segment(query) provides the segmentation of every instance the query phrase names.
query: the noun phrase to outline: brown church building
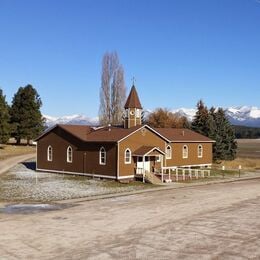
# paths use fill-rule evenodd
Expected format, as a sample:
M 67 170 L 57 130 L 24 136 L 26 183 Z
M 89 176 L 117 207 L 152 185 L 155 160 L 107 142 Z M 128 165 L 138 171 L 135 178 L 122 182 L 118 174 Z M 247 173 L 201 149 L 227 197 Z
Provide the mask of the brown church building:
M 86 125 L 57 125 L 49 129 L 36 139 L 37 143 L 37 171 L 43 171 L 61 173 L 75 174 L 120 180 L 125 179 L 133 179 L 136 174 L 147 172 L 160 172 L 161 169 L 167 167 L 207 167 L 212 165 L 212 144 L 214 141 L 202 135 L 188 129 L 162 128 L 153 128 L 147 125 L 142 125 L 142 107 L 135 87 L 133 85 L 125 105 L 125 114 L 124 123 L 122 127 L 114 126 L 95 127 Z

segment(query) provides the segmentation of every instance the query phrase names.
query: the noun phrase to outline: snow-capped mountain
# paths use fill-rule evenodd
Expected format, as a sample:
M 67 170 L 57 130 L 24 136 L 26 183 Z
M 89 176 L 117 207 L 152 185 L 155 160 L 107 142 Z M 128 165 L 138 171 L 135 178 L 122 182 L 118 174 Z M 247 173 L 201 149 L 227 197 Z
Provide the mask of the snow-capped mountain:
M 97 117 L 93 118 L 88 117 L 84 115 L 80 115 L 76 114 L 75 115 L 63 116 L 59 117 L 55 117 L 47 115 L 43 115 L 43 116 L 45 119 L 45 123 L 47 127 L 50 127 L 56 124 L 68 124 L 87 125 L 94 125 L 92 126 L 98 125 L 98 119 Z
M 227 116 L 228 116 L 231 123 L 237 125 L 242 125 L 256 127 L 260 127 L 260 108 L 247 106 L 243 106 L 239 107 L 231 107 L 227 109 Z
M 240 125 L 256 127 L 260 127 L 260 108 L 252 106 L 253 107 L 247 106 L 242 106 L 240 107 L 230 107 L 226 109 L 226 113 L 231 123 L 235 125 Z M 46 126 L 48 127 L 52 126 L 56 124 L 79 124 L 94 125 L 92 126 L 98 125 L 98 117 L 91 118 L 84 115 L 79 115 L 75 114 L 77 115 L 72 115 L 59 117 L 55 117 L 47 115 L 43 115 L 46 120 Z M 194 116 L 196 112 L 196 108 L 180 108 L 178 109 L 173 109 L 172 112 L 187 117 L 190 122 Z M 145 110 L 144 113 L 145 117 L 149 115 L 153 111 L 149 110 Z
M 239 107 L 230 107 L 226 109 L 226 113 L 231 123 L 232 124 L 236 125 L 240 125 L 256 127 L 260 127 L 260 108 L 252 106 L 243 106 Z M 182 108 L 178 108 L 180 109 L 176 109 L 172 110 L 172 112 L 177 113 L 188 118 L 190 122 L 194 116 L 196 112 L 196 109 L 190 108 L 192 109 Z
M 180 108 L 178 109 L 173 109 L 172 112 L 178 114 L 178 115 L 188 117 L 186 118 L 190 121 L 192 121 L 193 117 L 195 116 L 196 110 L 195 108 Z

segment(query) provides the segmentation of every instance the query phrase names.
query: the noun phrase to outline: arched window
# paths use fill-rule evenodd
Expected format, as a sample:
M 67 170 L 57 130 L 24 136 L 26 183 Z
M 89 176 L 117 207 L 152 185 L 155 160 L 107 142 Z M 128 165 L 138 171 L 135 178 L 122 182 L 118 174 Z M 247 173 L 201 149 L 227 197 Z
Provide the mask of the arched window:
M 172 157 L 172 150 L 170 145 L 169 144 L 166 148 L 166 159 L 171 159 Z
M 106 163 L 106 151 L 104 147 L 101 147 L 99 151 L 99 164 L 101 165 L 105 165 Z
M 125 164 L 131 164 L 131 151 L 128 147 L 125 151 Z
M 183 152 L 182 150 L 183 156 L 183 158 L 188 158 L 188 146 L 186 145 L 183 146 Z
M 202 158 L 203 156 L 203 148 L 201 144 L 199 145 L 198 146 L 198 158 Z
M 52 161 L 53 157 L 53 151 L 52 146 L 49 145 L 47 149 L 47 161 Z
M 73 155 L 73 151 L 71 146 L 70 145 L 67 149 L 67 161 L 68 163 L 72 163 Z

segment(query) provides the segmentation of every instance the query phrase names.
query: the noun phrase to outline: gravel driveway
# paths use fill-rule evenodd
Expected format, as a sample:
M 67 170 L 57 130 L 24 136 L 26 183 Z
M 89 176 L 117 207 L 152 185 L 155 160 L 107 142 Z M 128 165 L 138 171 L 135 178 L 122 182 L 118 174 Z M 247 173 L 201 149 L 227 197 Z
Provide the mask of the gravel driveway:
M 1 232 L 0 241 L 0 254 L 3 259 L 110 259 L 260 259 L 260 179 L 230 183 L 217 184 L 161 191 L 157 191 L 136 195 L 92 201 L 83 202 L 62 210 L 45 212 L 28 215 L 15 215 L 1 214 L 0 228 Z
M 115 193 L 146 189 L 153 187 L 152 185 L 139 182 L 135 182 L 128 184 L 122 184 L 118 182 L 107 180 L 97 180 L 82 176 L 67 175 L 42 172 L 35 172 L 35 161 L 27 161 L 27 162 L 18 164 L 6 173 L 1 175 L 0 176 L 0 201 L 13 202 L 48 202 L 52 201 L 85 197 L 89 196 Z

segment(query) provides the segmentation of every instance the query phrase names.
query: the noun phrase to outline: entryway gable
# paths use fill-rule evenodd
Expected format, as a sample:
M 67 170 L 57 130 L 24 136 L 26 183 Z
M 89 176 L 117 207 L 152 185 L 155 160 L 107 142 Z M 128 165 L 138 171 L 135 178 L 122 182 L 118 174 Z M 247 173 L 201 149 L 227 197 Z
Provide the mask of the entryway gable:
M 144 125 L 138 128 L 134 131 L 127 135 L 121 139 L 117 141 L 119 143 L 123 141 L 131 136 L 137 132 L 141 131 L 145 131 L 143 130 L 141 129 L 146 129 L 152 132 L 158 136 L 162 139 L 166 141 L 168 143 L 172 142 L 164 136 L 162 135 L 157 131 L 151 127 L 147 125 Z
M 165 150 L 166 144 L 166 140 L 160 136 L 148 126 L 143 126 L 133 133 L 126 138 L 118 142 L 118 177 L 127 176 L 133 176 L 136 172 L 138 160 L 139 156 L 134 155 L 138 149 L 145 149 L 145 154 L 142 153 L 142 157 L 147 161 L 149 156 L 149 161 L 154 161 L 149 165 L 153 166 L 159 164 L 159 160 L 163 161 Z M 148 163 L 144 163 L 147 165 L 148 170 Z M 160 158 L 156 157 L 160 155 Z

